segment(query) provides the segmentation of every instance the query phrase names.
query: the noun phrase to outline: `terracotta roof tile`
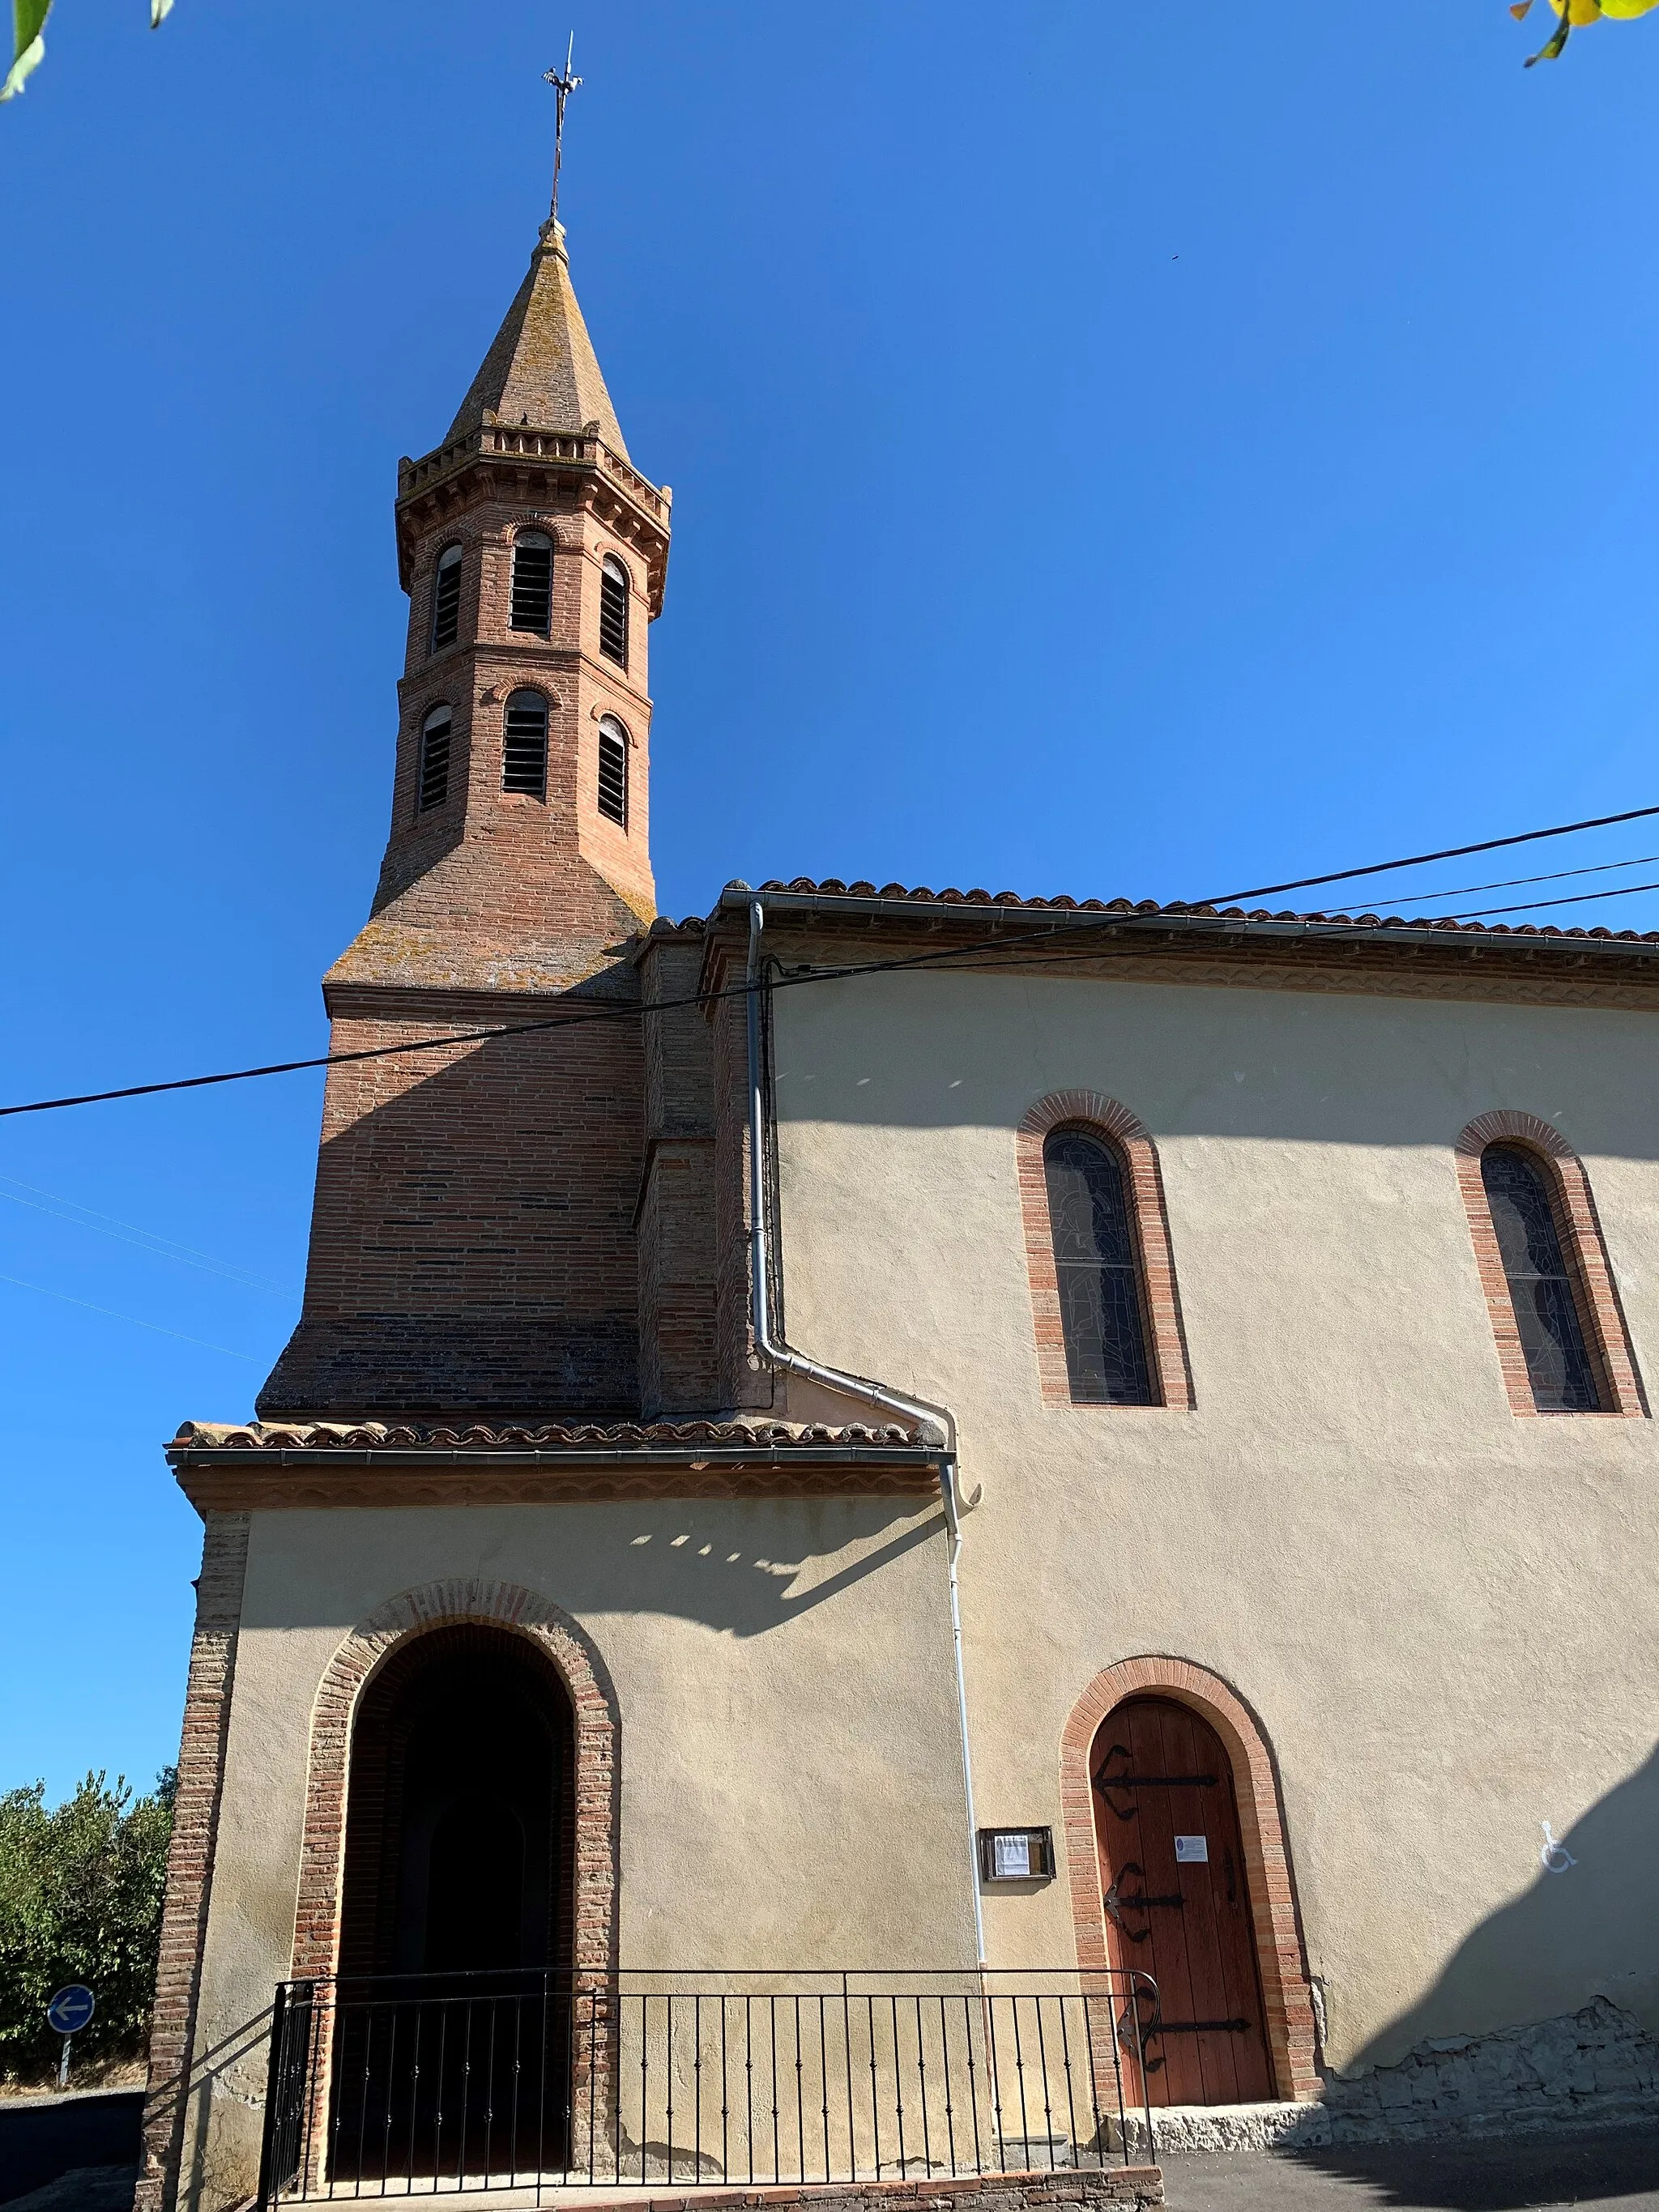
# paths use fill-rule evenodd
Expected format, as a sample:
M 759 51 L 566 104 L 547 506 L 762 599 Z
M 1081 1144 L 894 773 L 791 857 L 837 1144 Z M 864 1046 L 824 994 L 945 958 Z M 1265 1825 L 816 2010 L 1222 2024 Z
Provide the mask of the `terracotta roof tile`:
M 1246 924 L 1299 925 L 1371 930 L 1430 929 L 1455 935 L 1659 945 L 1659 933 L 1523 922 L 1517 924 L 1381 914 L 1370 910 L 1354 915 L 1341 911 L 1226 908 L 1116 898 L 1078 900 L 1066 895 L 1047 897 L 949 887 L 938 890 L 890 883 L 877 890 L 865 881 L 848 884 L 833 878 L 818 880 L 800 877 L 790 880 L 771 879 L 759 887 L 763 892 L 823 897 L 852 896 L 950 906 L 988 904 L 1034 912 L 1062 911 L 1139 917 L 1233 921 Z
M 243 1425 L 185 1421 L 167 1449 L 171 1455 L 195 1450 L 242 1451 L 362 1449 L 415 1450 L 619 1450 L 694 1446 L 810 1450 L 828 1446 L 910 1447 L 920 1439 L 898 1425 L 849 1426 L 710 1419 L 643 1424 L 445 1424 L 317 1422 L 296 1424 L 253 1422 Z

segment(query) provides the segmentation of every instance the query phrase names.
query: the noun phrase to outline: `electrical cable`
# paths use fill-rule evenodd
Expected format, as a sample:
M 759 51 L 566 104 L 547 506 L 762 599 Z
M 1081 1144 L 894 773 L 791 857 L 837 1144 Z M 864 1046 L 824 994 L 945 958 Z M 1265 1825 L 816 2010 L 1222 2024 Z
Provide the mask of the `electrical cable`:
M 1464 921 L 1516 913 L 1528 913 L 1565 905 L 1635 895 L 1644 890 L 1659 890 L 1659 880 L 1652 883 L 1627 885 L 1595 892 L 1583 892 L 1550 900 L 1536 900 L 1513 905 L 1439 915 L 1403 917 L 1413 925 L 1439 921 Z
M 1547 872 L 1513 879 L 1498 879 L 1480 884 L 1428 890 L 1415 893 L 1395 893 L 1406 904 L 1415 904 L 1425 899 L 1467 895 L 1493 889 L 1516 887 L 1528 884 L 1553 882 L 1659 862 L 1659 853 L 1585 867 Z
M 208 1342 L 136 1316 L 130 1316 L 75 1297 L 6 1274 L 0 1274 L 0 1282 L 22 1287 L 99 1314 L 161 1334 L 180 1341 L 258 1365 L 263 1363 L 256 1356 Z
M 184 1091 L 578 1026 L 596 1021 L 632 1019 L 747 996 L 747 983 L 675 999 L 586 1008 L 532 1023 L 502 1025 L 182 1079 L 0 1106 L 0 1118 Z M 1344 870 L 1204 900 L 1171 902 L 1152 915 L 1104 915 L 1094 921 L 1068 920 L 1021 934 L 1020 950 L 1059 934 L 1121 928 L 1128 924 L 1194 915 L 1249 898 L 1340 881 L 1659 815 L 1658 805 L 1354 869 Z M 1012 949 L 1003 934 L 915 955 L 780 976 L 773 988 L 787 988 L 933 965 L 990 951 L 1007 957 Z M 1334 935 L 1370 933 L 1360 925 L 1310 921 L 1309 931 Z M 1425 927 L 1455 915 L 1416 917 L 1407 926 Z M 1577 897 L 1541 903 L 1561 904 L 1583 902 Z M 1651 886 L 1626 886 L 1629 894 Z M 1487 912 L 1531 910 L 1520 907 Z M 1583 894 L 1585 899 L 1616 894 Z
M 154 1257 L 196 1267 L 242 1287 L 286 1298 L 291 1294 L 278 1285 L 157 1235 L 10 1177 L 0 1176 L 0 1184 L 13 1183 L 14 1188 L 0 1188 L 0 1199 L 42 1212 L 47 1217 L 108 1237 Z
M 1651 806 L 1543 830 L 1514 835 L 1364 867 L 1350 868 L 1306 878 L 1225 894 L 1208 903 L 1224 905 L 1291 890 L 1311 888 L 1325 884 L 1355 878 L 1593 829 L 1659 815 L 1659 806 Z

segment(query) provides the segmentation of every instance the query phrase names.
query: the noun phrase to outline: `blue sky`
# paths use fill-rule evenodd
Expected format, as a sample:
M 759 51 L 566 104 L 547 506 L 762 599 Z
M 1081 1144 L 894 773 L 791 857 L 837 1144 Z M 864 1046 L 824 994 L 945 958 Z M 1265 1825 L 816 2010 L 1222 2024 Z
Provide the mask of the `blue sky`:
M 438 3 L 438 0 L 183 0 L 154 37 L 141 0 L 58 0 L 46 65 L 0 118 L 7 501 L 0 544 L 5 778 L 3 1098 L 37 1097 L 322 1050 L 319 975 L 363 918 L 384 836 L 403 617 L 390 527 L 397 457 L 436 443 L 520 275 L 547 193 L 552 101 L 538 75 L 578 35 L 564 200 L 576 281 L 636 462 L 677 492 L 667 612 L 654 630 L 653 852 L 665 909 L 705 911 L 725 879 L 799 874 L 1182 898 L 1656 801 L 1653 134 L 1659 22 L 1583 33 L 1555 69 L 1521 70 L 1542 33 L 1492 0 L 1166 8 L 950 0 Z M 244 1415 L 296 1311 L 320 1088 L 307 1077 L 0 1123 L 0 1539 L 11 1567 L 0 1623 L 0 1788 L 43 1776 L 55 1796 L 90 1765 L 146 1778 L 176 1747 L 198 1531 L 159 1455 L 180 1418 Z M 1407 889 L 1659 852 L 1637 824 L 1528 861 L 1426 872 Z M 1659 927 L 1654 893 L 1583 912 L 1616 927 Z

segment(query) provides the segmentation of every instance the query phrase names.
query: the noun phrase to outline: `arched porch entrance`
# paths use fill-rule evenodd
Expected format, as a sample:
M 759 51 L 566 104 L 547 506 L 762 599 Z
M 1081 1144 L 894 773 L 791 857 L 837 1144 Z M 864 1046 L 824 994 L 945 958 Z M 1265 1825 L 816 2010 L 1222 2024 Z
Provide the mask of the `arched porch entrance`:
M 564 2163 L 573 2083 L 570 2044 L 574 1893 L 574 1725 L 570 1698 L 555 1666 L 523 1635 L 471 1620 L 437 1628 L 409 1640 L 367 1685 L 353 1721 L 349 1757 L 333 2071 L 331 2172 L 335 2186 L 378 2182 L 392 2172 L 443 2174 L 451 2163 L 509 2172 Z
M 418 1636 L 392 1658 L 364 1692 L 354 1724 L 350 1753 L 340 1959 L 343 1977 L 530 1972 L 568 1974 L 571 1964 L 574 1828 L 574 1734 L 569 1698 L 556 1669 L 526 1638 L 489 1626 L 464 1622 Z

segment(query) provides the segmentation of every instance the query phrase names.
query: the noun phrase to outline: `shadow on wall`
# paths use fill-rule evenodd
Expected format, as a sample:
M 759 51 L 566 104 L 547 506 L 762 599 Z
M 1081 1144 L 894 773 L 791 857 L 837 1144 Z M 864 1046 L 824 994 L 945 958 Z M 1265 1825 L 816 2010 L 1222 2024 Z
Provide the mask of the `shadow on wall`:
M 689 1620 L 741 1638 L 761 1636 L 829 1602 L 930 1543 L 944 1543 L 946 1525 L 935 1493 L 836 1498 L 614 1503 L 590 1518 L 578 1503 L 562 1510 L 580 1518 L 565 1541 L 554 1571 L 524 1571 L 525 1562 L 500 1549 L 471 1555 L 465 1571 L 484 1578 L 526 1579 L 580 1620 L 606 1614 L 659 1614 Z M 284 1612 L 284 1626 L 337 1625 L 336 1614 L 325 1603 L 307 1624 Z M 441 1508 L 465 1516 L 471 1508 Z
M 1569 2014 L 1601 1996 L 1635 2015 L 1650 2034 L 1659 2028 L 1659 1746 L 1642 1766 L 1595 1804 L 1559 1838 L 1558 1871 L 1547 1871 L 1541 1861 L 1527 1890 L 1491 1916 L 1464 1940 L 1426 1995 L 1370 2041 L 1344 2072 L 1348 2075 L 1395 2064 L 1423 2039 L 1481 2035 Z M 1541 1774 L 1536 1785 L 1539 1851 L 1544 1850 L 1550 1784 Z
M 637 1416 L 638 1291 L 633 1218 L 642 1151 L 643 1076 L 638 1024 L 623 1020 L 496 1039 L 413 1081 L 401 1061 L 362 1083 L 404 1085 L 325 1139 L 320 1150 L 305 1299 L 299 1323 L 257 1401 L 262 1413 L 342 1408 L 355 1418 L 572 1413 Z M 617 988 L 608 972 L 565 996 L 615 1000 Z
M 754 1552 L 752 1532 L 755 1506 L 728 1524 L 730 1531 L 744 1530 L 741 1540 L 728 1541 L 719 1525 L 702 1525 L 696 1507 L 683 1510 L 684 1529 L 641 1532 L 605 1560 L 594 1581 L 599 1586 L 590 1602 L 605 1610 L 644 1610 L 681 1616 L 741 1638 L 760 1635 L 837 1596 L 919 1547 L 945 1534 L 945 1520 L 937 1510 L 921 1521 L 913 1518 L 922 1501 L 867 1501 L 856 1515 L 860 1534 L 904 1522 L 893 1534 L 826 1574 L 811 1556 L 774 1559 Z M 854 1530 L 837 1530 L 839 1551 Z M 792 1550 L 799 1549 L 799 1524 Z
M 1651 1111 L 1653 1034 L 1641 1014 L 1497 1003 L 1204 985 L 1197 965 L 1175 983 L 1103 975 L 1066 977 L 928 970 L 826 981 L 777 994 L 776 1097 L 781 1121 L 914 1130 L 1012 1127 L 1043 1094 L 1073 1088 L 1098 1090 L 1122 1102 L 1148 1124 L 1158 1144 L 1194 1138 L 1448 1149 L 1474 1114 L 1506 1105 L 1559 1122 L 1580 1152 L 1649 1162 L 1659 1156 Z

